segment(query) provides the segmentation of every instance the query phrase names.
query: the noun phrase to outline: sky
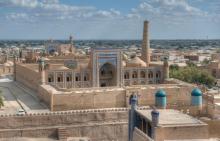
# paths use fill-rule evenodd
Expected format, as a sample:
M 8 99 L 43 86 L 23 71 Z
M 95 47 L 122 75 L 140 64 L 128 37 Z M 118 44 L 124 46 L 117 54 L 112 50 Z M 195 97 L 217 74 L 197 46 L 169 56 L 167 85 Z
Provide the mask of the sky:
M 76 40 L 87 39 L 114 39 L 118 40 L 123 39 L 142 39 L 143 23 L 147 19 L 150 23 L 150 39 L 220 39 L 220 0 L 0 0 L 0 39 L 67 39 L 71 34 Z

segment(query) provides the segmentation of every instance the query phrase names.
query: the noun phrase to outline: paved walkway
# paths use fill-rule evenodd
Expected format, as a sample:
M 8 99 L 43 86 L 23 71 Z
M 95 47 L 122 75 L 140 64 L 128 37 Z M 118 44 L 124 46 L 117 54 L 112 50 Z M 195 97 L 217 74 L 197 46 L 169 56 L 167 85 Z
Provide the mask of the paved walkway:
M 2 89 L 2 94 L 4 98 L 4 102 L 5 106 L 0 110 L 0 114 L 8 113 L 6 114 L 16 113 L 18 109 L 22 108 L 23 109 L 28 113 L 31 112 L 49 112 L 49 109 L 42 103 L 41 103 L 36 94 L 37 93 L 28 88 L 24 86 L 19 83 L 15 82 L 8 78 L 3 78 L 1 79 L 0 80 L 0 89 Z
M 1 114 L 12 114 L 16 113 L 18 109 L 22 108 L 18 103 L 13 95 L 11 94 L 9 89 L 8 88 L 0 87 L 1 91 L 2 91 L 1 95 L 3 96 L 4 100 L 4 106 L 1 108 L 0 113 Z

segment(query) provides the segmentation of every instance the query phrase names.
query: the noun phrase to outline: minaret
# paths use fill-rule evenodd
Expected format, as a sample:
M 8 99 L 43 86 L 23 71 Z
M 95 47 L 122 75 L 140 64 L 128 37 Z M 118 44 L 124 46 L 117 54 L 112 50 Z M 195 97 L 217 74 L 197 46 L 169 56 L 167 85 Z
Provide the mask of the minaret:
M 14 55 L 13 62 L 14 64 L 13 69 L 14 77 L 14 81 L 16 81 L 16 59 L 17 59 L 16 55 Z
M 70 44 L 73 44 L 73 38 L 71 34 L 69 38 Z
M 149 33 L 149 28 L 148 30 L 149 23 L 148 21 L 144 21 L 144 27 L 143 34 L 142 49 L 142 60 L 146 62 L 146 65 L 149 66 L 150 62 L 150 48 Z
M 70 35 L 69 40 L 71 46 L 70 51 L 72 53 L 76 52 L 75 51 L 73 44 L 73 39 L 72 35 Z
M 168 58 L 166 57 L 165 56 L 163 66 L 164 76 L 164 80 L 169 79 L 169 67 Z
M 39 61 L 39 73 L 41 74 L 41 78 L 40 83 L 42 85 L 46 83 L 45 80 L 45 62 L 43 58 L 40 58 Z

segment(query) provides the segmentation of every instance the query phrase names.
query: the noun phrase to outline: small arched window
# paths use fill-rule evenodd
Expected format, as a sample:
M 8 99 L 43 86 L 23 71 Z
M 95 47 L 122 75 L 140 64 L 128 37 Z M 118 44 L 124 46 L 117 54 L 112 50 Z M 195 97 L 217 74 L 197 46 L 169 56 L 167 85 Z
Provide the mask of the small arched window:
M 153 72 L 151 71 L 149 71 L 148 76 L 148 78 L 153 78 Z
M 145 72 L 143 71 L 141 71 L 140 74 L 141 78 L 145 78 L 146 76 Z
M 76 74 L 75 79 L 75 81 L 81 81 L 81 79 L 80 74 Z
M 129 72 L 125 72 L 124 75 L 124 79 L 129 79 Z
M 132 76 L 132 78 L 137 78 L 138 76 L 137 71 L 133 71 Z
M 63 75 L 62 74 L 58 74 L 57 77 L 57 82 L 63 82 Z
M 66 77 L 66 81 L 68 82 L 72 81 L 72 75 L 71 74 L 67 74 Z
M 48 82 L 54 82 L 54 78 L 53 74 L 49 74 L 48 77 Z
M 157 71 L 156 76 L 156 78 L 160 78 L 161 76 L 161 72 L 159 71 Z
M 84 81 L 89 81 L 89 76 L 90 75 L 86 74 L 84 76 Z

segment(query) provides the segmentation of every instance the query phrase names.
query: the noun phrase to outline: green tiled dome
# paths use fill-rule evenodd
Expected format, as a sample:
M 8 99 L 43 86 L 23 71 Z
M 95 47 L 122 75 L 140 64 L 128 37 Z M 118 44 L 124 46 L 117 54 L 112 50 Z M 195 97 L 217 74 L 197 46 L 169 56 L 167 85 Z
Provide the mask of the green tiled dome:
M 163 90 L 161 89 L 156 92 L 156 97 L 166 97 L 166 92 Z
M 202 96 L 202 93 L 200 89 L 198 88 L 194 88 L 191 93 L 191 96 Z

